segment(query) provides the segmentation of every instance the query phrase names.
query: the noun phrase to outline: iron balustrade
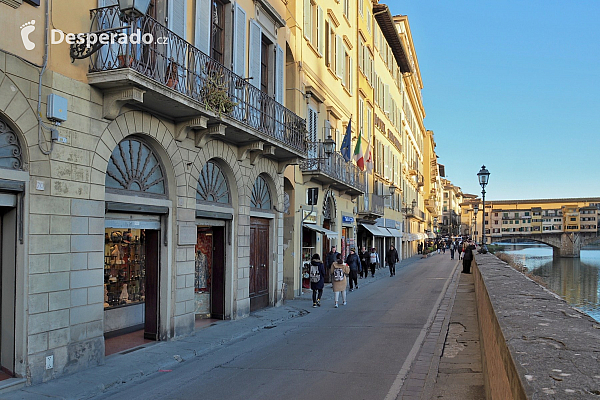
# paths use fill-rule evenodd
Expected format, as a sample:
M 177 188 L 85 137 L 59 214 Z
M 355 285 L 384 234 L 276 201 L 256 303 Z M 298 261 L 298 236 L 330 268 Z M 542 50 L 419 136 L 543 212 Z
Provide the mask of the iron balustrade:
M 328 158 L 324 150 L 323 142 L 307 142 L 307 159 L 300 162 L 300 169 L 304 172 L 320 172 L 339 182 L 352 187 L 364 193 L 366 187 L 365 178 L 365 173 L 361 171 L 358 167 L 350 162 L 346 162 L 342 155 L 337 152 L 332 153 Z
M 380 195 L 370 193 L 359 197 L 358 198 L 358 213 L 363 214 L 372 213 L 370 214 L 384 215 L 384 197 Z
M 204 53 L 151 17 L 144 16 L 128 21 L 129 26 L 119 29 L 123 24 L 119 17 L 119 6 L 109 6 L 90 10 L 91 32 L 124 33 L 128 35 L 137 32 L 136 40 L 120 40 L 105 45 L 91 56 L 90 72 L 99 72 L 129 68 L 174 90 L 197 101 L 220 117 L 224 115 L 248 126 L 301 153 L 306 153 L 306 121 L 279 103 L 273 98 Z M 147 43 L 151 37 L 153 42 Z

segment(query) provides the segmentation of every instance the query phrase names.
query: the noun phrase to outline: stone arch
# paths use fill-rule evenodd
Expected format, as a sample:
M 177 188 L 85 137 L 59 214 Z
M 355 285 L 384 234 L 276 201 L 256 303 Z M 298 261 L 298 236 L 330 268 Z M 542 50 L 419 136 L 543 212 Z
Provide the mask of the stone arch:
M 23 165 L 22 170 L 27 171 L 30 160 L 30 148 L 37 145 L 37 137 L 38 123 L 35 110 L 34 110 L 21 89 L 18 84 L 5 74 L 0 75 L 0 98 L 5 100 L 0 105 L 0 118 L 16 133 L 21 149 L 21 158 Z M 49 171 L 49 160 L 44 160 L 47 164 Z
M 120 142 L 127 137 L 134 135 L 144 138 L 150 143 L 162 162 L 165 170 L 164 172 L 167 178 L 168 195 L 171 199 L 178 195 L 185 195 L 178 191 L 186 186 L 185 173 L 182 156 L 176 143 L 172 132 L 163 121 L 152 115 L 141 111 L 129 111 L 120 115 L 107 126 L 101 135 L 92 158 L 92 166 L 91 183 L 100 187 L 95 191 L 97 199 L 104 199 L 105 174 L 108 163 L 113 151 Z
M 191 170 L 187 187 L 187 197 L 196 200 L 196 189 L 200 172 L 205 164 L 209 161 L 213 161 L 217 162 L 228 181 L 231 198 L 231 205 L 234 209 L 238 206 L 241 189 L 243 186 L 243 175 L 240 164 L 237 160 L 237 156 L 231 148 L 231 147 L 220 141 L 212 140 L 207 143 L 197 154 L 191 165 Z
M 261 158 L 255 165 L 254 168 L 250 171 L 248 185 L 247 185 L 248 194 L 247 192 L 248 206 L 250 203 L 250 198 L 254 183 L 260 174 L 266 181 L 270 191 L 273 206 L 275 206 L 277 210 L 283 210 L 284 197 L 283 176 L 278 173 L 274 163 L 265 158 Z
M 330 210 L 330 217 L 329 219 L 335 220 L 336 218 L 338 206 L 337 208 L 337 201 L 335 197 L 335 194 L 332 190 L 328 190 L 325 194 L 323 201 L 322 209 L 323 211 L 323 215 L 325 216 L 327 208 L 331 209 Z

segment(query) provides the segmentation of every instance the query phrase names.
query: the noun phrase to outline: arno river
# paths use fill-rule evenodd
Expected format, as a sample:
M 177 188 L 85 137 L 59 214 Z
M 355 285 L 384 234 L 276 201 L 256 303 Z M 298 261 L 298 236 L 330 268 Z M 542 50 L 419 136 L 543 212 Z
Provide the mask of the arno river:
M 529 243 L 525 244 L 502 244 L 506 253 L 514 256 L 516 260 L 522 263 L 533 274 L 540 277 L 547 283 L 548 289 L 559 295 L 574 307 L 586 313 L 600 322 L 600 250 L 581 250 L 581 258 L 559 258 L 553 259 L 553 253 L 552 248 L 545 245 Z

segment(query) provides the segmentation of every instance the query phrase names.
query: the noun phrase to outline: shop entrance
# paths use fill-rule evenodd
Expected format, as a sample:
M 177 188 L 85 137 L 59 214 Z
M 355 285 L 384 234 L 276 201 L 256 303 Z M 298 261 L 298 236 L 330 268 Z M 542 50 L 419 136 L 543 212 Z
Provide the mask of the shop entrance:
M 15 300 L 16 278 L 16 261 L 17 213 L 16 208 L 0 207 L 0 363 L 1 367 L 0 376 L 0 380 L 14 376 L 15 362 Z M 10 196 L 12 201 L 16 201 L 14 195 L 0 195 L 1 196 Z
M 208 318 L 225 319 L 225 314 L 225 229 L 221 226 L 204 227 L 199 226 L 197 235 L 195 269 L 195 313 L 198 318 Z
M 124 221 L 106 220 L 105 239 L 104 276 L 104 329 L 106 356 L 141 344 L 148 340 L 159 340 L 159 328 L 160 248 L 160 224 L 157 216 L 156 221 Z
M 269 219 L 251 217 L 250 222 L 251 227 L 250 234 L 250 279 L 249 286 L 250 310 L 252 311 L 269 306 L 269 293 L 268 289 L 269 281 L 269 261 L 270 249 L 269 226 Z

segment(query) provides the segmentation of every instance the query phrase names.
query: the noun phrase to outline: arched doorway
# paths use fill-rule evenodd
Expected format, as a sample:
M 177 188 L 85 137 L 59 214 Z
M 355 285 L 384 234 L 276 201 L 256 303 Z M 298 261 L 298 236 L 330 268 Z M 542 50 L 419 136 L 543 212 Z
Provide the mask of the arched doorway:
M 203 218 L 197 225 L 197 240 L 195 250 L 195 275 L 194 288 L 195 314 L 196 318 L 211 318 L 224 319 L 226 314 L 225 309 L 225 269 L 226 263 L 225 234 L 227 221 L 222 219 L 213 219 Z M 230 185 L 224 172 L 216 159 L 212 159 L 205 163 L 200 173 L 196 190 L 196 204 L 201 205 L 216 205 L 230 208 L 232 200 Z
M 269 255 L 272 254 L 270 247 L 270 220 L 265 218 L 250 217 L 250 277 L 249 286 L 250 310 L 252 311 L 269 306 L 269 282 L 270 268 Z M 271 212 L 272 208 L 272 203 L 270 191 L 267 182 L 260 174 L 255 180 L 251 194 L 250 205 L 252 209 Z
M 4 171 L 23 171 L 24 161 L 22 157 L 22 148 L 16 132 L 0 115 L 0 368 L 0 380 L 14 376 L 16 367 L 15 362 L 17 318 L 21 318 L 16 314 L 17 278 L 17 246 L 23 243 L 23 219 L 18 217 L 23 211 L 23 201 L 25 189 L 25 182 L 15 181 L 14 175 L 10 174 L 10 179 L 4 179 Z
M 335 199 L 334 194 L 331 190 L 328 190 L 325 195 L 322 208 L 323 210 L 323 228 L 336 232 L 336 203 Z M 331 246 L 335 245 L 334 241 L 327 236 L 328 235 L 323 235 L 322 246 L 322 250 L 323 258 L 324 260 L 327 254 L 331 249 Z M 330 274 L 326 274 L 325 279 L 325 283 L 330 283 L 332 278 Z
M 105 189 L 107 194 L 124 195 L 127 202 L 106 202 L 104 266 L 104 315 L 105 339 L 142 330 L 144 339 L 158 340 L 160 320 L 159 308 L 160 288 L 160 269 L 162 217 L 169 213 L 166 207 L 145 205 L 145 199 L 167 199 L 168 195 L 165 171 L 159 157 L 150 144 L 140 137 L 131 136 L 121 140 L 112 153 L 106 170 Z

